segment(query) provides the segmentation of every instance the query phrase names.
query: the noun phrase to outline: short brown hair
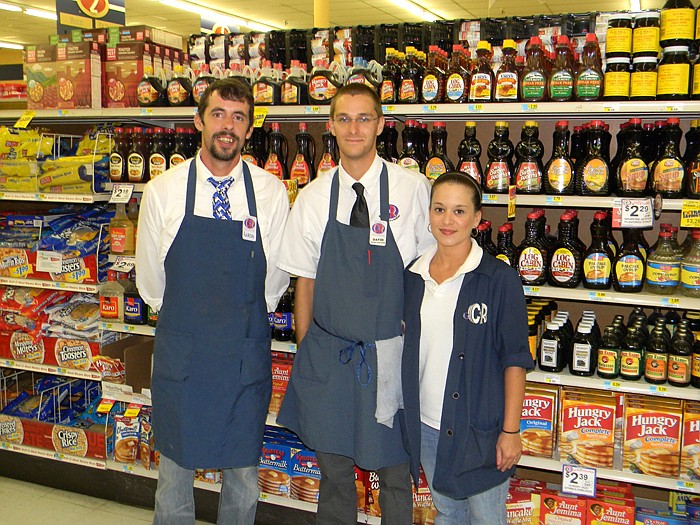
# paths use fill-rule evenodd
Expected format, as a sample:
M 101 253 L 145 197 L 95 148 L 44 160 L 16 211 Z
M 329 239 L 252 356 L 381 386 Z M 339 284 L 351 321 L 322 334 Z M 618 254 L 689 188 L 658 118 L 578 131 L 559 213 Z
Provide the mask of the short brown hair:
M 346 95 L 352 96 L 361 95 L 367 95 L 372 99 L 378 118 L 383 116 L 381 101 L 378 95 L 374 89 L 362 83 L 351 83 L 345 85 L 339 89 L 331 101 L 330 110 L 330 117 L 333 118 L 335 114 L 335 110 L 336 102 L 341 96 Z
M 198 107 L 198 113 L 202 119 L 210 99 L 214 92 L 218 92 L 220 97 L 225 100 L 242 102 L 243 103 L 247 102 L 249 107 L 248 118 L 249 116 L 249 126 L 252 126 L 254 119 L 254 101 L 251 89 L 246 83 L 237 78 L 229 77 L 230 78 L 218 79 L 208 86 L 200 100 Z
M 469 189 L 473 206 L 475 211 L 481 210 L 482 206 L 482 193 L 479 183 L 470 175 L 460 171 L 450 171 L 442 174 L 435 179 L 431 189 L 430 200 L 432 204 L 435 188 L 443 184 L 456 184 L 461 185 Z

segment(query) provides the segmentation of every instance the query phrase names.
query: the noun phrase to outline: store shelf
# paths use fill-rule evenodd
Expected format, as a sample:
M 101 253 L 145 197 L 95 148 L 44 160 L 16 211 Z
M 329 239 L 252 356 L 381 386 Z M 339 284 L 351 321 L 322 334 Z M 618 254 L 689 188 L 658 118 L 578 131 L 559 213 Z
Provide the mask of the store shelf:
M 609 196 L 609 197 L 575 196 L 543 195 L 530 195 L 520 194 L 516 196 L 516 206 L 549 207 L 576 208 L 584 208 L 607 209 L 613 208 L 615 199 L 619 199 L 622 197 Z M 487 205 L 502 205 L 504 206 L 508 204 L 508 195 L 504 194 L 482 194 L 482 204 Z M 683 205 L 684 199 L 668 199 L 663 201 L 663 211 L 680 211 Z
M 122 184 L 130 184 L 134 186 L 133 191 L 133 193 L 141 193 L 144 191 L 146 184 L 144 183 L 130 183 L 126 182 L 128 183 L 119 183 Z M 110 182 L 105 184 L 105 190 L 111 193 L 113 188 L 113 183 Z
M 139 464 L 130 464 L 117 462 L 113 460 L 106 460 L 106 469 L 109 470 L 131 474 L 152 479 L 158 479 L 158 470 L 147 470 Z
M 278 341 L 273 339 L 271 342 L 271 351 L 277 352 L 292 353 L 296 353 L 297 349 L 296 343 Z
M 0 442 L 0 450 L 6 450 L 32 456 L 64 462 L 104 470 L 106 467 L 106 461 L 92 458 L 88 458 L 58 453 L 53 450 L 44 449 L 11 443 L 4 442 Z
M 700 494 L 700 483 L 696 482 L 686 481 L 675 478 L 665 478 L 615 470 L 602 468 L 596 468 L 597 477 L 603 479 L 627 482 L 638 485 L 669 490 L 675 490 L 697 494 Z M 564 463 L 554 459 L 540 458 L 523 455 L 517 466 L 556 472 L 562 472 Z
M 591 290 L 580 287 L 572 289 L 555 287 L 547 285 L 535 286 L 523 285 L 525 295 L 533 297 L 543 297 L 564 300 L 621 304 L 693 310 L 700 310 L 700 299 L 686 297 L 681 295 L 665 296 L 643 292 L 635 293 L 623 293 L 610 290 Z
M 117 322 L 111 322 L 101 321 L 101 329 L 111 331 L 131 334 L 151 336 L 155 336 L 156 328 L 149 325 L 136 325 Z
M 4 200 L 23 201 L 51 202 L 58 203 L 86 203 L 105 202 L 109 201 L 111 194 L 107 193 L 103 194 L 74 194 L 52 193 L 30 192 L 0 192 L 0 201 Z
M 527 373 L 527 381 L 537 383 L 543 383 L 556 385 L 578 387 L 592 389 L 660 396 L 670 398 L 700 401 L 700 390 L 692 387 L 683 388 L 670 385 L 654 385 L 647 383 L 643 380 L 635 381 L 629 381 L 622 379 L 609 380 L 598 377 L 597 375 L 586 377 L 572 375 L 566 370 L 559 373 L 543 372 L 539 370 L 533 370 Z
M 0 284 L 24 287 L 47 289 L 52 289 L 77 292 L 90 293 L 98 293 L 101 285 L 95 284 L 68 283 L 64 282 L 49 281 L 34 279 L 25 279 L 6 277 L 0 277 Z
M 101 373 L 93 370 L 83 370 L 72 368 L 55 366 L 18 360 L 6 359 L 0 359 L 0 366 L 15 369 L 56 375 L 96 381 L 102 381 Z

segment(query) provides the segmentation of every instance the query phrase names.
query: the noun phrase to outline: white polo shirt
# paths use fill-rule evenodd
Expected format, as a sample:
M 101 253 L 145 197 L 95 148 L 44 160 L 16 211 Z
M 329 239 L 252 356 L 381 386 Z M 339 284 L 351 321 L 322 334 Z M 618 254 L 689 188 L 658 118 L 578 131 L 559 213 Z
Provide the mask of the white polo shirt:
M 471 249 L 466 259 L 453 276 L 439 284 L 430 276 L 430 263 L 437 251 L 437 245 L 421 256 L 409 270 L 421 276 L 426 283 L 420 311 L 421 325 L 419 360 L 420 410 L 422 423 L 439 430 L 448 371 L 453 345 L 453 318 L 465 274 L 477 268 L 482 259 L 483 251 L 474 239 L 471 239 Z
M 142 297 L 152 308 L 159 310 L 162 304 L 165 287 L 165 277 L 164 260 L 184 218 L 188 175 L 191 161 L 186 161 L 166 172 L 146 185 L 142 198 L 139 218 L 136 250 L 137 286 Z M 273 175 L 253 165 L 248 164 L 256 200 L 258 224 L 267 263 L 267 272 L 265 284 L 265 293 L 268 311 L 274 311 L 281 296 L 289 285 L 289 275 L 277 268 L 277 259 L 283 239 L 284 229 L 289 211 L 289 203 L 285 186 Z M 207 179 L 213 176 L 202 162 L 199 154 L 195 157 L 197 170 L 195 190 L 194 216 L 213 218 L 212 200 L 215 188 Z M 249 215 L 241 161 L 227 176 L 235 178 L 228 191 L 232 220 L 241 221 Z M 225 266 L 226 260 L 219 263 Z
M 390 215 L 389 223 L 404 263 L 404 267 L 435 243 L 434 239 L 427 229 L 429 208 L 430 183 L 423 175 L 391 163 L 386 163 L 377 156 L 368 170 L 359 180 L 365 187 L 365 197 L 368 207 L 370 223 L 379 220 L 380 209 L 379 194 L 379 178 L 383 163 L 387 165 L 389 192 Z M 285 233 L 285 241 L 277 264 L 281 269 L 299 276 L 314 279 L 319 262 L 321 245 L 329 214 L 331 186 L 334 170 L 317 178 L 301 190 L 291 211 Z M 341 163 L 339 170 L 339 194 L 337 220 L 344 224 L 349 224 L 350 214 L 357 196 L 351 185 L 357 182 L 343 168 Z M 338 273 L 341 278 L 343 269 L 339 268 Z

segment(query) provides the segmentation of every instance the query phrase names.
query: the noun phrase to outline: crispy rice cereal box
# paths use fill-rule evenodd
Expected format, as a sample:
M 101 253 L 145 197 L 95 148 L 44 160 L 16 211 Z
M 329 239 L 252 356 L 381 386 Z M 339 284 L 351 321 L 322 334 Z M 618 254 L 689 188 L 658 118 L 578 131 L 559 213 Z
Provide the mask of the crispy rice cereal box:
M 613 468 L 616 399 L 612 394 L 582 393 L 573 389 L 563 389 L 560 422 L 559 448 L 561 461 L 593 467 L 608 468 Z
M 628 395 L 626 399 L 623 456 L 623 470 L 661 477 L 679 477 L 682 423 L 682 401 L 667 399 L 656 400 L 648 396 L 634 396 Z
M 558 406 L 559 388 L 543 388 L 527 385 L 522 410 L 520 431 L 523 449 L 523 454 L 533 456 L 551 458 L 555 446 Z
M 566 496 L 557 491 L 544 490 L 541 494 L 541 504 L 539 525 L 586 525 L 587 505 L 585 499 L 572 496 Z
M 680 476 L 682 479 L 695 480 L 700 480 L 700 403 L 694 402 L 686 401 L 684 407 L 682 445 L 680 460 Z

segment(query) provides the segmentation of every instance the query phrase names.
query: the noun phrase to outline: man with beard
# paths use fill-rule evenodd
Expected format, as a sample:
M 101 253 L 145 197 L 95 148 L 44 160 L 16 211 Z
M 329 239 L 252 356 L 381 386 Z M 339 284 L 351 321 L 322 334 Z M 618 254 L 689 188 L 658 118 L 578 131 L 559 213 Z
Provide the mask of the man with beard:
M 152 381 L 153 425 L 157 447 L 161 454 L 154 520 L 155 524 L 177 525 L 194 523 L 193 479 L 195 469 L 223 469 L 223 482 L 218 513 L 218 524 L 253 525 L 258 497 L 257 470 L 271 390 L 270 331 L 267 312 L 272 311 L 290 282 L 287 273 L 275 268 L 289 207 L 285 186 L 268 172 L 242 161 L 240 153 L 253 128 L 253 100 L 250 88 L 237 79 L 215 80 L 202 97 L 193 122 L 202 135 L 202 147 L 195 158 L 178 165 L 147 184 L 142 199 L 136 257 L 138 289 L 147 304 L 160 312 L 154 351 Z

